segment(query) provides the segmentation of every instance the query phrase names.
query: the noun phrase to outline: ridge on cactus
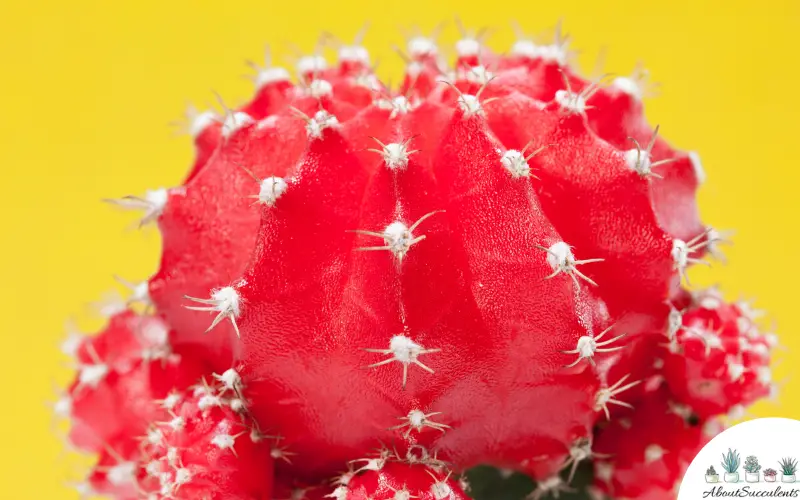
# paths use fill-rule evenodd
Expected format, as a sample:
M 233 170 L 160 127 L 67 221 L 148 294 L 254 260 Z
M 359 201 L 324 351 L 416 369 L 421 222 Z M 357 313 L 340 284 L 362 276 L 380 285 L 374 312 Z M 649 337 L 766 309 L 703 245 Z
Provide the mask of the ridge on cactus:
M 241 108 L 188 113 L 197 158 L 181 186 L 122 197 L 115 205 L 143 211 L 141 224 L 156 224 L 164 240 L 160 266 L 146 282 L 131 285 L 131 304 L 114 313 L 103 332 L 64 345 L 79 366 L 75 381 L 57 408 L 72 421 L 72 444 L 100 455 L 84 490 L 123 499 L 457 499 L 488 488 L 469 485 L 464 472 L 480 464 L 530 476 L 529 498 L 557 497 L 570 492 L 615 498 L 670 498 L 695 452 L 716 433 L 721 419 L 774 392 L 769 366 L 777 338 L 759 331 L 758 313 L 746 303 L 727 303 L 716 290 L 691 290 L 685 273 L 693 264 L 719 257 L 724 234 L 701 222 L 694 197 L 705 176 L 698 155 L 671 146 L 644 118 L 645 73 L 605 82 L 586 80 L 571 66 L 566 36 L 543 46 L 522 38 L 501 55 L 490 50 L 481 37 L 463 30 L 453 65 L 444 63 L 435 39 L 416 35 L 407 41 L 405 78 L 397 89 L 380 82 L 361 43 L 339 45 L 335 65 L 316 54 L 299 59 L 294 81 L 284 67 L 258 67 L 255 96 Z M 722 463 L 726 471 L 736 472 L 740 457 L 731 451 Z

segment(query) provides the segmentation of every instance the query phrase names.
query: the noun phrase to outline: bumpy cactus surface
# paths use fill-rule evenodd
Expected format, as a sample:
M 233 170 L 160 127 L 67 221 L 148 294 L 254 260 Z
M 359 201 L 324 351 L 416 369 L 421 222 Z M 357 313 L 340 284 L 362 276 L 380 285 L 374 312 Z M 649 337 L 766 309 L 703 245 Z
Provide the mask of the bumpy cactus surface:
M 700 222 L 694 195 L 704 176 L 697 154 L 675 150 L 643 119 L 643 75 L 601 83 L 584 80 L 569 65 L 565 40 L 542 46 L 522 38 L 501 57 L 467 32 L 457 44 L 455 66 L 444 66 L 433 40 L 419 36 L 408 40 L 406 77 L 398 89 L 389 89 L 374 76 L 367 51 L 358 44 L 339 46 L 339 62 L 330 68 L 319 55 L 300 59 L 295 83 L 282 67 L 259 68 L 255 97 L 241 109 L 191 114 L 189 126 L 198 157 L 182 186 L 115 200 L 119 206 L 144 209 L 143 223 L 157 223 L 164 240 L 160 268 L 148 281 L 132 287 L 131 305 L 114 312 L 100 334 L 71 340 L 64 346 L 80 366 L 75 380 L 57 408 L 72 420 L 70 439 L 75 446 L 100 456 L 83 489 L 121 499 L 462 499 L 472 492 L 464 471 L 481 463 L 531 476 L 530 498 L 566 495 L 588 479 L 590 493 L 618 498 L 669 498 L 694 453 L 719 429 L 719 416 L 736 413 L 772 391 L 769 361 L 775 338 L 759 332 L 748 304 L 727 304 L 714 290 L 688 292 L 685 272 L 691 264 L 719 255 L 720 233 Z

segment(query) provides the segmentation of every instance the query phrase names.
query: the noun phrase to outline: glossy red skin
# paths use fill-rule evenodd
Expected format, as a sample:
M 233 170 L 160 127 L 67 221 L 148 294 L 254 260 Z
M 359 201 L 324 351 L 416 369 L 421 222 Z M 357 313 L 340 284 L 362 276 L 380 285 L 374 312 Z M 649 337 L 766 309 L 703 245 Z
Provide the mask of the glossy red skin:
M 263 85 L 257 90 L 255 95 L 247 105 L 241 109 L 255 119 L 260 120 L 274 114 L 278 114 L 286 109 L 291 99 L 291 96 L 295 89 L 295 87 L 290 81 L 280 80 Z
M 184 389 L 193 384 L 208 371 L 204 363 L 189 355 L 174 353 L 158 359 L 143 359 L 142 354 L 145 349 L 153 347 L 141 334 L 143 327 L 150 323 L 160 323 L 159 319 L 140 315 L 127 310 L 110 318 L 108 327 L 95 336 L 86 338 L 79 347 L 77 358 L 80 363 L 95 364 L 95 353 L 100 361 L 108 366 L 108 374 L 95 386 L 81 385 L 77 379 L 71 384 L 68 394 L 72 402 L 70 440 L 76 447 L 89 451 L 101 452 L 109 446 L 128 447 L 143 437 L 150 422 L 166 418 L 166 412 L 157 403 L 172 391 Z
M 670 254 L 674 237 L 689 240 L 705 231 L 695 216 L 694 195 L 696 180 L 684 171 L 689 160 L 663 165 L 665 179 L 650 180 L 629 169 L 619 150 L 596 135 L 580 115 L 560 113 L 554 103 L 545 106 L 538 101 L 518 92 L 504 97 L 490 108 L 489 122 L 496 134 L 509 148 L 522 149 L 527 143 L 530 151 L 545 146 L 544 150 L 529 162 L 537 178 L 532 181 L 546 214 L 575 250 L 577 258 L 601 258 L 605 261 L 588 266 L 585 272 L 600 285 L 598 291 L 613 310 L 619 313 L 656 306 L 667 299 L 678 281 Z M 666 211 L 663 190 L 668 190 L 674 204 L 681 207 L 678 219 L 660 212 Z
M 260 212 L 249 196 L 258 194 L 259 184 L 245 169 L 249 170 L 260 179 L 272 175 L 285 176 L 306 146 L 301 122 L 284 114 L 270 126 L 249 125 L 238 130 L 222 143 L 199 173 L 185 186 L 171 191 L 168 206 L 158 221 L 164 240 L 160 270 L 150 281 L 150 295 L 159 312 L 175 330 L 174 343 L 180 346 L 200 346 L 214 368 L 220 372 L 229 367 L 232 360 L 235 334 L 229 323 L 220 324 L 213 335 L 203 335 L 211 318 L 204 314 L 186 309 L 184 296 L 207 297 L 212 289 L 228 285 L 240 275 L 254 246 Z
M 653 393 L 663 390 L 664 376 L 662 367 L 667 353 L 666 345 L 667 341 L 664 331 L 646 331 L 637 335 L 627 344 L 625 349 L 601 362 L 601 368 L 608 385 L 612 385 L 624 377 L 628 377 L 627 382 L 638 382 L 638 384 L 622 393 L 617 399 L 626 403 L 636 406 L 638 402 L 651 397 Z M 608 405 L 612 420 L 629 415 L 630 409 L 616 405 Z M 622 325 L 618 331 L 624 331 Z M 601 421 L 607 421 L 604 416 Z
M 655 213 L 662 228 L 672 236 L 687 241 L 693 238 L 703 230 L 695 200 L 695 193 L 701 182 L 687 154 L 674 149 L 659 135 L 653 147 L 652 158 L 653 162 L 676 157 L 677 161 L 660 166 L 655 169 L 663 178 L 650 183 L 650 193 Z M 587 117 L 590 128 L 600 137 L 616 148 L 622 151 L 635 149 L 637 143 L 644 149 L 649 142 L 654 132 L 653 127 L 645 120 L 642 101 L 611 86 L 600 89 L 590 101 L 594 109 L 587 111 Z
M 594 396 L 601 383 L 599 375 L 585 360 L 575 370 L 562 370 L 572 359 L 560 351 L 573 349 L 580 335 L 597 334 L 610 324 L 602 300 L 618 312 L 630 309 L 633 298 L 649 307 L 665 300 L 677 279 L 670 253 L 673 237 L 659 225 L 648 180 L 627 168 L 617 150 L 588 128 L 587 119 L 545 104 L 564 83 L 557 64 L 499 60 L 498 78 L 482 92 L 482 98 L 500 98 L 486 105 L 486 116 L 467 116 L 455 106 L 458 93 L 442 84 L 410 89 L 419 106 L 409 114 L 368 106 L 350 68 L 332 68 L 314 77 L 331 81 L 334 94 L 315 99 L 279 83 L 265 86 L 245 109 L 259 119 L 276 110 L 286 116 L 290 105 L 311 116 L 322 107 L 336 115 L 342 125 L 307 141 L 298 117 L 289 139 L 258 136 L 256 124 L 244 127 L 226 139 L 184 191 L 174 194 L 159 221 L 165 240 L 161 271 L 151 281 L 151 294 L 158 309 L 176 329 L 176 341 L 203 349 L 219 373 L 238 360 L 255 417 L 267 428 L 278 430 L 291 450 L 303 457 L 302 473 L 313 478 L 336 471 L 342 462 L 364 456 L 380 439 L 400 446 L 419 442 L 435 448 L 462 467 L 484 462 L 523 469 L 537 475 L 553 472 L 541 457 L 562 458 L 575 438 L 588 435 L 595 420 Z M 211 334 L 201 335 L 212 315 L 183 310 L 183 295 L 206 297 L 213 288 L 234 285 L 241 294 L 240 343 L 226 320 Z M 353 235 L 353 228 L 380 231 L 395 219 L 410 224 L 434 210 L 447 210 L 426 220 L 416 232 L 428 238 L 413 247 L 399 267 L 389 252 L 355 252 L 358 247 L 376 245 L 375 238 Z M 390 336 L 403 332 L 421 345 L 443 350 L 422 359 L 436 374 L 411 366 L 407 388 L 401 388 L 401 366 L 396 363 L 368 370 L 362 368 L 385 358 L 362 349 L 387 347 Z M 587 283 L 578 288 L 566 274 L 544 281 L 551 272 L 546 253 L 536 247 L 563 240 L 574 246 L 576 258 L 606 258 L 580 269 L 601 284 L 589 295 Z M 258 176 L 290 174 L 289 187 L 274 207 L 252 208 L 244 197 L 258 188 L 236 163 L 246 163 Z M 533 139 L 532 146 L 556 143 L 529 163 L 538 179 L 512 179 L 499 162 L 505 148 L 521 148 Z M 380 148 L 370 135 L 386 143 L 410 140 L 409 149 L 418 149 L 404 171 L 391 172 L 370 148 Z M 439 421 L 453 428 L 444 433 L 427 428 L 421 433 L 388 430 L 413 408 L 442 413 Z M 477 93 L 481 85 L 463 80 L 455 83 L 463 92 Z M 578 92 L 588 84 L 567 70 L 571 88 Z M 619 126 L 639 125 L 635 108 Z M 431 62 L 422 62 L 422 73 L 437 71 Z M 693 195 L 694 183 L 681 192 Z M 306 146 L 297 167 L 291 167 Z
M 216 150 L 222 140 L 221 133 L 221 123 L 214 122 L 200 130 L 194 138 L 195 152 L 195 160 L 184 182 L 185 185 L 190 182 L 202 169 Z
M 542 324 L 559 324 L 577 333 L 561 341 L 560 350 L 571 348 L 582 329 L 573 299 L 573 285 L 567 276 L 542 281 L 550 271 L 543 252 L 532 245 L 559 240 L 541 214 L 505 224 L 486 223 L 478 217 L 460 216 L 461 211 L 490 212 L 492 202 L 536 210 L 530 187 L 523 182 L 511 187 L 506 201 L 486 194 L 499 190 L 494 184 L 511 184 L 507 176 L 487 163 L 500 161 L 492 143 L 486 141 L 483 154 L 470 156 L 485 164 L 463 165 L 463 174 L 441 171 L 442 183 L 457 189 L 469 189 L 476 184 L 469 171 L 492 173 L 482 187 L 487 193 L 476 192 L 470 199 L 448 188 L 441 197 L 458 201 L 442 205 L 426 200 L 426 185 L 435 194 L 433 176 L 412 160 L 406 170 L 396 176 L 384 168 L 375 170 L 363 198 L 356 198 L 348 217 L 337 221 L 328 215 L 325 226 L 317 225 L 313 203 L 320 203 L 320 211 L 334 203 L 345 217 L 346 200 L 336 200 L 323 179 L 358 179 L 360 170 L 354 159 L 309 160 L 309 169 L 353 167 L 354 173 L 312 172 L 293 191 L 292 186 L 264 221 L 262 242 L 240 289 L 248 310 L 241 321 L 244 374 L 254 413 L 270 428 L 278 428 L 292 450 L 307 456 L 304 468 L 325 470 L 374 446 L 376 438 L 392 441 L 402 434 L 385 430 L 416 406 L 452 416 L 445 421 L 457 428 L 447 432 L 438 445 L 449 456 L 465 464 L 475 464 L 496 453 L 505 453 L 505 461 L 517 465 L 532 458 L 531 447 L 542 453 L 563 453 L 562 443 L 580 429 L 586 435 L 594 417 L 590 407 L 597 384 L 591 371 L 576 375 L 560 373 L 566 357 L 550 350 Z M 387 252 L 354 252 L 353 248 L 372 244 L 366 239 L 358 242 L 346 230 L 352 228 L 380 228 L 395 219 L 398 205 L 407 225 L 432 210 L 446 208 L 448 213 L 426 220 L 424 232 L 428 238 L 406 256 L 400 268 Z M 412 371 L 405 392 L 401 387 L 400 367 L 391 365 L 368 371 L 360 368 L 381 359 L 358 348 L 384 347 L 393 333 L 407 331 L 417 342 L 444 350 L 426 361 L 436 374 Z M 459 134 L 483 134 L 480 120 L 463 118 L 458 112 L 443 143 L 455 145 L 452 151 L 442 146 L 436 165 L 456 165 L 471 158 L 449 158 L 464 139 Z M 493 235 L 509 234 L 525 225 L 528 231 L 510 240 L 520 244 L 516 259 L 505 265 L 486 261 L 482 255 L 501 252 L 509 242 Z M 557 392 L 564 405 L 575 409 L 557 417 L 540 407 L 541 400 L 554 399 Z M 511 331 L 514 338 L 530 331 L 527 344 L 486 352 L 486 342 L 508 343 Z M 333 132 L 311 147 L 333 154 L 338 135 Z M 504 367 L 536 358 L 537 369 L 509 374 Z M 481 446 L 474 433 L 490 424 L 497 429 L 492 441 Z M 311 310 L 335 310 L 333 325 L 307 312 Z M 334 409 L 347 411 L 347 426 L 324 415 Z M 321 452 L 317 436 L 305 431 L 311 427 L 332 438 Z M 286 227 L 296 227 L 299 237 L 283 239 L 274 232 Z M 526 297 L 523 311 L 506 307 L 514 296 Z M 450 249 L 470 241 L 481 243 L 456 253 Z M 495 410 L 488 415 L 470 394 Z M 306 330 L 319 340 L 314 345 L 300 333 Z M 519 441 L 519 435 L 537 435 L 534 441 Z M 520 277 L 515 286 L 504 277 L 513 275 Z M 464 276 L 459 269 L 471 269 L 471 277 Z M 278 407 L 268 403 L 276 399 L 285 402 Z M 286 335 L 286 324 L 298 333 Z M 284 255 L 293 255 L 291 262 L 282 262 Z M 548 304 L 550 311 L 543 316 L 540 312 Z M 317 279 L 331 286 L 317 287 Z M 592 328 L 592 317 L 582 323 Z M 402 306 L 405 322 L 400 321 Z
M 370 470 L 359 474 L 350 480 L 347 486 L 346 500 L 392 500 L 396 498 L 396 491 L 405 489 L 412 497 L 420 500 L 442 500 L 442 497 L 437 499 L 431 488 L 439 482 L 449 488 L 451 495 L 443 497 L 448 500 L 465 500 L 469 498 L 461 489 L 457 482 L 438 471 L 421 464 L 414 465 L 396 462 L 388 462 L 378 471 Z
M 501 82 L 486 89 L 486 97 L 503 97 L 487 106 L 487 119 L 457 111 L 435 123 L 422 113 L 452 106 L 458 93 L 443 87 L 430 95 L 430 103 L 405 116 L 390 118 L 368 109 L 343 126 L 344 139 L 332 132 L 311 144 L 311 159 L 292 196 L 292 185 L 275 209 L 266 209 L 256 252 L 239 288 L 243 298 L 241 359 L 254 413 L 271 428 L 279 428 L 293 450 L 307 457 L 303 469 L 314 474 L 366 453 L 377 440 L 408 441 L 387 429 L 412 408 L 443 412 L 443 422 L 455 428 L 442 435 L 429 429 L 409 441 L 434 446 L 462 467 L 486 461 L 539 473 L 534 457 L 562 457 L 571 441 L 588 433 L 596 417 L 592 403 L 600 382 L 592 369 L 563 374 L 562 367 L 570 360 L 559 352 L 573 348 L 579 336 L 604 329 L 609 318 L 589 318 L 586 312 L 604 308 L 596 297 L 576 292 L 567 275 L 543 281 L 552 271 L 538 245 L 548 246 L 562 239 L 576 245 L 576 258 L 604 257 L 607 261 L 584 268 L 588 276 L 607 283 L 596 290 L 604 299 L 626 311 L 631 297 L 651 307 L 667 298 L 677 277 L 670 254 L 673 237 L 660 227 L 651 201 L 649 181 L 627 168 L 617 150 L 590 131 L 583 116 L 566 114 L 516 90 L 530 88 L 518 83 L 505 91 Z M 353 253 L 354 248 L 376 244 L 369 239 L 346 234 L 349 229 L 379 230 L 395 219 L 409 224 L 433 210 L 447 210 L 419 227 L 428 238 L 409 252 L 399 269 L 388 252 Z M 400 387 L 399 367 L 394 364 L 368 371 L 360 368 L 382 359 L 360 349 L 385 347 L 391 334 L 405 332 L 421 345 L 444 349 L 426 361 L 437 374 L 412 373 L 405 392 Z M 547 190 L 545 180 L 512 179 L 499 165 L 504 147 L 521 148 L 532 138 L 535 146 L 551 141 L 559 144 L 530 163 L 553 177 Z M 422 149 L 403 172 L 392 173 L 365 152 L 371 134 L 386 143 L 414 138 L 409 148 Z M 538 98 L 556 93 L 552 67 L 515 67 L 506 78 L 520 83 L 523 70 L 543 77 L 534 94 Z M 322 200 L 338 209 L 339 220 L 313 207 Z M 335 151 L 349 143 L 357 158 L 339 160 Z M 524 366 L 533 359 L 536 369 L 530 372 L 486 367 Z M 553 400 L 560 410 L 543 412 L 541 402 Z M 495 348 L 512 339 L 518 342 L 510 352 Z M 332 186 L 323 180 L 347 178 L 350 184 Z M 582 206 L 564 208 L 579 192 Z M 552 330 L 575 333 L 548 340 Z M 508 102 L 527 102 L 527 108 L 508 108 Z M 469 82 L 457 84 L 465 91 L 478 91 Z M 554 170 L 569 162 L 573 171 Z M 338 158 L 325 164 L 322 153 Z M 498 262 L 492 255 L 504 255 L 509 262 Z M 491 437 L 477 430 L 494 428 Z M 501 394 L 514 394 L 513 405 Z M 475 408 L 494 408 L 492 415 Z

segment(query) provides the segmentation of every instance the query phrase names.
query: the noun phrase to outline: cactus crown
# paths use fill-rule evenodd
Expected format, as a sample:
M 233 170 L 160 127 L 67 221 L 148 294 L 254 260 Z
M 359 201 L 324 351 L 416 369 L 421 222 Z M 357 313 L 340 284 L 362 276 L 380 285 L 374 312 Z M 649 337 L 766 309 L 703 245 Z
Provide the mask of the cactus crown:
M 739 453 L 735 450 L 729 449 L 728 452 L 723 454 L 722 460 L 721 464 L 723 469 L 727 473 L 735 473 L 739 469 L 741 462 Z
M 780 466 L 784 475 L 794 475 L 797 470 L 798 464 L 797 459 L 793 458 L 784 458 L 778 462 Z
M 706 474 L 706 475 L 711 476 L 717 475 L 717 473 L 714 467 L 715 466 L 711 466 L 707 469 Z
M 756 473 L 760 471 L 761 467 L 756 456 L 751 455 L 746 458 L 744 465 L 744 470 L 749 473 Z

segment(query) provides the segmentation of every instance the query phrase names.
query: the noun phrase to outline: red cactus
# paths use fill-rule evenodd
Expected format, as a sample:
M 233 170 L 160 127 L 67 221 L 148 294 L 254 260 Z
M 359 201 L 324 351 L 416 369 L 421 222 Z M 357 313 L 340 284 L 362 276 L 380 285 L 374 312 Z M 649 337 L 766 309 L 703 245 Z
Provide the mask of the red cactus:
M 707 440 L 697 419 L 683 413 L 668 400 L 670 396 L 665 387 L 637 403 L 636 410 L 629 416 L 614 420 L 598 432 L 595 444 L 596 453 L 603 458 L 595 462 L 595 485 L 603 492 L 613 498 L 644 498 L 652 500 L 674 498 L 677 492 L 676 488 L 686 469 Z
M 775 335 L 761 333 L 755 322 L 757 314 L 747 303 L 741 302 L 734 304 L 725 303 L 713 289 L 695 295 L 694 299 L 683 312 L 673 309 L 669 353 L 665 358 L 664 372 L 672 392 L 677 400 L 692 407 L 694 411 L 705 417 L 729 413 L 738 414 L 740 410 L 758 400 L 771 394 L 774 388 L 770 366 L 771 353 L 776 344 Z
M 98 395 L 74 416 L 73 441 L 91 450 L 156 429 L 138 460 L 146 473 L 136 486 L 156 498 L 270 498 L 273 458 L 280 458 L 278 496 L 315 495 L 321 489 L 293 485 L 317 484 L 352 463 L 364 467 L 341 477 L 333 498 L 397 498 L 401 490 L 420 498 L 463 498 L 447 473 L 484 463 L 520 470 L 540 480 L 533 497 L 565 490 L 578 463 L 592 458 L 593 429 L 600 422 L 599 445 L 624 421 L 633 422 L 643 437 L 668 418 L 652 408 L 664 391 L 703 419 L 760 397 L 770 355 L 750 323 L 724 343 L 727 358 L 741 359 L 741 381 L 719 382 L 727 374 L 701 368 L 704 353 L 688 334 L 699 328 L 721 329 L 730 337 L 745 315 L 734 306 L 720 305 L 714 312 L 686 311 L 679 323 L 667 301 L 679 302 L 684 271 L 719 241 L 718 233 L 700 224 L 693 196 L 703 176 L 696 155 L 672 149 L 643 118 L 640 81 L 618 78 L 607 88 L 579 77 L 567 64 L 566 45 L 559 39 L 550 47 L 519 41 L 509 57 L 491 54 L 478 38 L 464 34 L 454 72 L 443 74 L 434 42 L 419 36 L 410 40 L 408 72 L 399 92 L 389 91 L 372 73 L 366 51 L 358 45 L 340 47 L 340 63 L 331 69 L 317 56 L 300 59 L 296 85 L 281 68 L 258 68 L 256 97 L 239 110 L 227 110 L 224 119 L 194 112 L 190 117 L 198 157 L 183 186 L 117 202 L 147 210 L 143 222 L 157 221 L 165 242 L 160 269 L 136 296 L 151 303 L 168 339 L 169 352 L 183 354 L 179 365 L 168 359 L 157 378 L 147 373 L 141 342 L 114 325 L 135 313 L 113 318 L 108 330 L 77 352 L 83 368 L 73 394 L 89 383 Z M 203 376 L 220 384 L 171 401 L 166 409 L 153 403 Z M 97 388 L 106 375 L 90 371 L 99 358 L 119 375 L 119 381 Z M 246 426 L 280 438 L 277 443 L 253 442 Z M 125 417 L 111 423 L 90 414 L 118 407 Z M 405 460 L 389 460 L 388 450 L 372 459 L 369 451 L 385 445 Z M 565 465 L 571 471 L 566 479 L 556 476 Z M 435 491 L 438 484 L 449 487 L 445 497 Z
M 170 345 L 170 333 L 166 324 L 158 318 L 140 315 L 128 310 L 112 316 L 107 327 L 96 336 L 76 340 L 67 350 L 74 350 L 79 371 L 67 394 L 59 403 L 72 420 L 70 438 L 74 445 L 88 451 L 103 451 L 109 446 L 126 447 L 144 436 L 148 423 L 164 417 L 166 413 L 157 402 L 167 397 L 170 392 L 188 387 L 207 371 L 206 366 L 193 357 L 174 352 Z
M 200 385 L 189 395 L 176 400 L 170 409 L 170 420 L 155 423 L 148 437 L 145 453 L 147 460 L 142 466 L 148 476 L 143 486 L 146 492 L 161 498 L 180 499 L 206 498 L 210 500 L 226 500 L 269 499 L 272 491 L 273 473 L 273 445 L 242 413 L 236 381 L 224 378 L 219 386 Z

